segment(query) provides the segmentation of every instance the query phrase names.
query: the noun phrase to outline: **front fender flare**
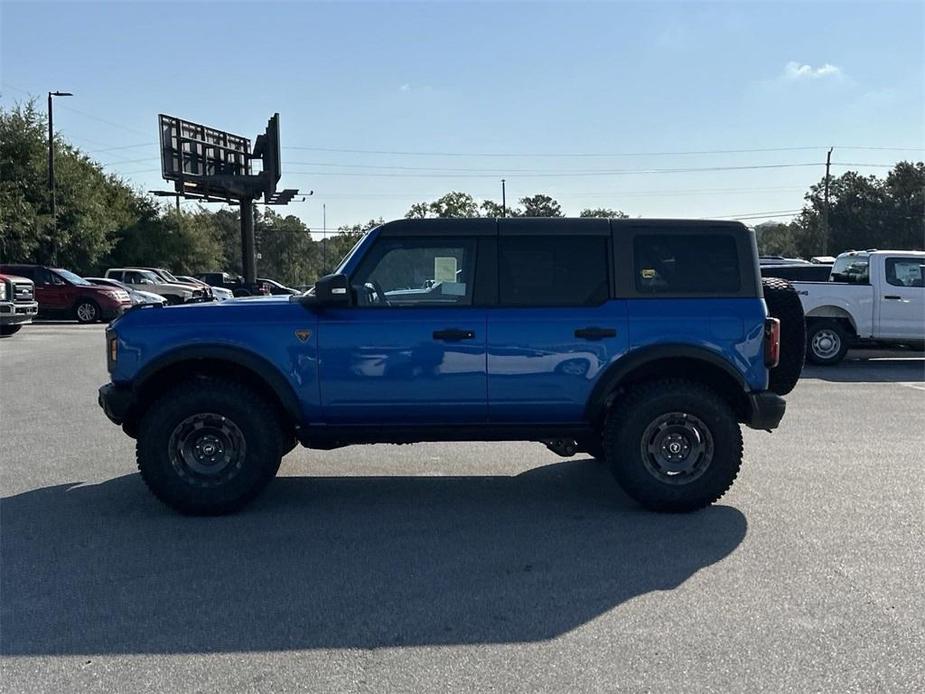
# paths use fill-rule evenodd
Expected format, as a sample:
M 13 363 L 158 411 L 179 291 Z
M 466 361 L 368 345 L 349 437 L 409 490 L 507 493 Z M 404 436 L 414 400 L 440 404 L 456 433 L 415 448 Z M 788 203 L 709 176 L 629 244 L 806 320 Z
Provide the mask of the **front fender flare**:
M 297 396 L 291 384 L 281 371 L 264 357 L 240 347 L 220 344 L 200 344 L 175 349 L 158 356 L 140 369 L 133 380 L 133 391 L 139 392 L 164 369 L 186 361 L 207 360 L 231 363 L 249 370 L 261 378 L 277 397 L 285 411 L 297 425 L 301 420 L 301 410 Z

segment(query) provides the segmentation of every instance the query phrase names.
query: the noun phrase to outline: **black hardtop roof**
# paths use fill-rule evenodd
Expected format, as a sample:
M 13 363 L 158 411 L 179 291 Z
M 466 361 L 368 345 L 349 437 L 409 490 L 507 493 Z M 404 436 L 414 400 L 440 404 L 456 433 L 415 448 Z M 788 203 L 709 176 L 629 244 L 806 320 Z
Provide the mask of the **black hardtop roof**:
M 380 233 L 391 235 L 431 233 L 476 233 L 487 234 L 492 233 L 500 222 L 522 230 L 526 227 L 534 227 L 548 234 L 551 227 L 558 226 L 575 229 L 583 227 L 602 229 L 609 224 L 611 228 L 640 229 L 661 229 L 668 227 L 694 232 L 721 229 L 727 231 L 750 232 L 741 222 L 726 220 L 678 219 L 622 219 L 559 217 L 551 218 L 511 217 L 505 218 L 477 217 L 475 218 L 416 218 L 392 220 L 379 226 Z

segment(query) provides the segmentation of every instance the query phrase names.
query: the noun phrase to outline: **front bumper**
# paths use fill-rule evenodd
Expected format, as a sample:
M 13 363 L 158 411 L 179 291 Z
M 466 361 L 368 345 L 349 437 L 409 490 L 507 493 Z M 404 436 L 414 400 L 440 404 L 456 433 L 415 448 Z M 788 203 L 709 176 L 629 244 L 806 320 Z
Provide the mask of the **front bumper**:
M 786 401 L 780 396 L 769 391 L 748 393 L 749 413 L 748 417 L 744 423 L 750 428 L 764 430 L 772 430 L 778 426 L 786 410 Z
M 17 325 L 31 322 L 38 312 L 38 302 L 0 302 L 0 324 L 5 325 Z
M 135 395 L 130 387 L 117 385 L 113 383 L 107 383 L 99 388 L 98 403 L 106 415 L 114 424 L 121 425 L 126 421 L 135 401 Z

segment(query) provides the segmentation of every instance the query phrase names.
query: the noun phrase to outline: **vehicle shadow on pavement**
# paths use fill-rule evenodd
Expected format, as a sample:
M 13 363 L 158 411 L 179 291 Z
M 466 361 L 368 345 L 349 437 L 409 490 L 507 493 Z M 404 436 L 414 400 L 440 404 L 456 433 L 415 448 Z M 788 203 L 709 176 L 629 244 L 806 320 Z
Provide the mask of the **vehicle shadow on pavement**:
M 907 358 L 854 359 L 849 358 L 835 366 L 815 366 L 806 364 L 801 379 L 815 379 L 834 382 L 925 382 L 925 359 Z
M 748 528 L 744 515 L 734 508 L 718 505 L 690 515 L 666 515 L 644 512 L 621 493 L 602 466 L 588 460 L 552 464 L 512 477 L 286 477 L 275 480 L 264 496 L 242 514 L 217 518 L 179 517 L 153 500 L 137 475 L 127 475 L 99 484 L 42 488 L 0 501 L 2 626 L 0 650 L 4 655 L 216 652 L 522 642 L 549 639 L 579 626 L 642 594 L 676 588 L 699 570 L 725 558 L 742 542 Z

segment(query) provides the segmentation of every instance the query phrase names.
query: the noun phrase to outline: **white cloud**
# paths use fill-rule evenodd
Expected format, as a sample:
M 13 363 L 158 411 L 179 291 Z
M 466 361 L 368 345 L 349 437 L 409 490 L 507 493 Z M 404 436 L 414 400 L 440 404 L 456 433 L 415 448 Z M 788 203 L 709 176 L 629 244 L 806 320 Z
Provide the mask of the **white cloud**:
M 400 86 L 400 91 L 406 92 L 411 90 L 411 85 L 407 83 L 405 83 Z
M 802 64 L 795 61 L 789 61 L 785 67 L 783 75 L 785 79 L 792 80 L 831 78 L 838 78 L 842 76 L 842 72 L 840 68 L 834 65 L 827 63 L 818 67 L 814 67 L 808 64 Z

